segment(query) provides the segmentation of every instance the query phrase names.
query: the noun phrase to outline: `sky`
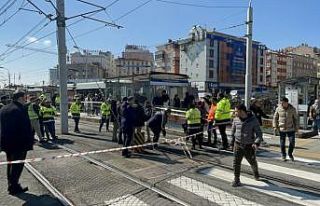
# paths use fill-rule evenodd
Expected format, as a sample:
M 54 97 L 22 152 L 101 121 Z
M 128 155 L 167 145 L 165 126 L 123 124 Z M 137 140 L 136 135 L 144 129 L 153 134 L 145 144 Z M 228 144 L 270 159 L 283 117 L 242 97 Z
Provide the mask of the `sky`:
M 169 39 L 186 38 L 193 25 L 200 25 L 207 28 L 238 36 L 244 36 L 246 32 L 245 26 L 229 28 L 246 22 L 246 10 L 249 0 L 117 0 L 84 0 L 104 7 L 114 2 L 106 11 L 96 14 L 92 17 L 102 20 L 115 23 L 124 27 L 120 29 L 105 26 L 101 23 L 80 17 L 67 19 L 68 30 L 66 34 L 68 52 L 76 52 L 75 45 L 82 49 L 99 50 L 109 50 L 117 57 L 121 54 L 126 44 L 134 44 L 147 46 L 151 51 L 155 51 L 155 46 L 164 43 Z M 0 85 L 8 81 L 8 69 L 11 75 L 11 83 L 15 79 L 16 83 L 30 84 L 48 82 L 49 76 L 48 70 L 57 65 L 56 28 L 56 22 L 48 20 L 45 15 L 29 10 L 36 10 L 33 6 L 25 0 L 0 0 Z M 296 46 L 302 43 L 306 43 L 312 46 L 320 47 L 320 0 L 252 0 L 254 14 L 253 33 L 254 40 L 261 42 L 271 49 L 278 49 L 290 46 Z M 65 0 L 65 17 L 70 17 L 97 9 L 97 8 L 80 2 L 76 0 Z M 41 0 L 30 0 L 45 13 L 55 15 L 55 9 L 49 2 Z M 22 49 L 7 47 L 8 44 L 26 47 Z M 39 49 L 47 51 L 46 53 L 28 49 Z M 74 42 L 70 36 L 69 32 L 74 37 Z M 55 0 L 50 0 L 55 5 Z M 81 19 L 80 23 L 74 23 Z M 24 10 L 19 8 L 29 9 Z

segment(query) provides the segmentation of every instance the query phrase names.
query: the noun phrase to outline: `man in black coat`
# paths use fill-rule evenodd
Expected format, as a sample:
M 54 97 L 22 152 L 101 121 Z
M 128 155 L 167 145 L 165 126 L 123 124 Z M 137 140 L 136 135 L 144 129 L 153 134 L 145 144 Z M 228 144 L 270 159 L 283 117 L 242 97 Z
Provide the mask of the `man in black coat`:
M 3 107 L 0 111 L 0 141 L 1 151 L 5 152 L 7 157 L 7 161 L 25 160 L 28 151 L 33 149 L 34 138 L 32 134 L 31 124 L 29 119 L 27 110 L 25 106 L 25 93 L 22 91 L 16 91 L 13 95 L 13 102 Z M 24 165 L 22 162 L 18 164 L 8 164 L 7 168 L 8 190 L 9 194 L 14 195 L 28 191 L 27 187 L 24 188 L 20 186 L 19 181 Z

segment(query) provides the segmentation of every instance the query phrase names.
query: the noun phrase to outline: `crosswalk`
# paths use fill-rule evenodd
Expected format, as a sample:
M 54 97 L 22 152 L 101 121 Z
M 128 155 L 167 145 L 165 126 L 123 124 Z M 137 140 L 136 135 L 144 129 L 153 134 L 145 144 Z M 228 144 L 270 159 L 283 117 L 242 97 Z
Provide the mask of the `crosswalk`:
M 298 204 L 310 206 L 312 205 L 316 206 L 320 206 L 320 199 L 319 195 L 314 195 L 302 192 L 297 190 L 284 187 L 280 187 L 276 185 L 267 182 L 252 180 L 254 179 L 242 176 L 241 181 L 245 188 L 246 188 L 266 194 L 272 196 L 285 200 Z M 203 174 L 209 176 L 231 183 L 234 177 L 232 172 L 220 169 L 214 168 L 209 168 L 200 172 Z
M 251 201 L 250 201 L 240 197 L 238 197 L 232 194 L 204 183 L 185 176 L 182 176 L 177 178 L 169 181 L 167 182 L 182 189 L 193 193 L 209 201 L 218 205 L 224 206 L 237 205 L 249 206 L 252 205 L 259 206 L 261 205 Z
M 121 197 L 106 201 L 103 203 L 107 206 L 148 206 L 148 204 L 147 204 L 135 196 L 133 195 L 124 195 L 126 196 L 121 196 Z

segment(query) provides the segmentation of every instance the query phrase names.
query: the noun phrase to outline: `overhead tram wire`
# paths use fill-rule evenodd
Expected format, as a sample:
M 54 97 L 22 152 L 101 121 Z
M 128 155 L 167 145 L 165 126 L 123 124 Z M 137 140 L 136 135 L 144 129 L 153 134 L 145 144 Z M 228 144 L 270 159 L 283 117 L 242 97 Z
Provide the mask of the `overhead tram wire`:
M 0 9 L 0 11 L 10 3 L 10 1 L 11 1 L 13 0 L 9 0 L 3 4 Z
M 10 51 L 12 49 L 10 48 L 0 55 L 1 58 L 5 54 L 6 56 L 12 53 L 17 50 L 22 49 L 27 46 L 36 42 L 53 34 L 57 32 L 55 31 L 53 31 L 41 37 L 34 41 L 32 41 L 25 45 L 21 46 L 23 48 L 17 48 Z M 110 7 L 116 3 L 120 1 L 121 0 L 114 0 L 114 1 L 102 8 L 106 9 Z M 86 18 L 83 18 L 79 20 L 75 22 L 74 22 L 67 26 L 65 27 L 69 27 L 78 23 L 82 21 L 86 20 Z M 98 11 L 87 16 L 89 16 L 89 17 L 94 15 L 104 10 L 100 9 L 102 10 L 100 11 Z M 42 12 L 41 8 L 40 10 L 39 8 L 39 12 L 43 13 L 46 16 L 47 19 L 48 17 L 48 15 Z M 103 27 L 95 29 L 93 30 L 95 31 L 104 27 L 106 26 L 103 26 Z M 30 0 L 26 0 L 29 2 L 30 4 Z M 8 51 L 8 54 L 6 54 L 4 53 L 7 53 Z M 38 8 L 37 5 L 36 8 Z M 15 43 L 14 45 L 16 45 Z
M 16 46 L 18 44 L 28 36 L 38 27 L 42 24 L 43 24 L 46 19 L 45 17 L 44 19 L 43 19 L 33 27 L 24 35 L 12 45 Z M 15 51 L 15 49 L 11 51 L 10 52 L 11 48 L 10 48 L 8 49 L 4 52 L 0 54 L 0 57 L 6 56 L 10 54 Z
M 4 14 L 6 12 L 15 4 L 17 0 L 12 0 L 11 4 L 9 5 L 4 9 L 2 9 L 4 10 L 0 12 L 0 16 Z
M 168 4 L 178 5 L 183 6 L 196 7 L 200 8 L 215 9 L 233 9 L 240 8 L 244 9 L 242 8 L 248 8 L 244 6 L 220 6 L 216 5 L 216 6 L 200 4 L 185 3 L 173 1 L 163 0 L 155 0 L 155 1 Z
M 131 10 L 122 15 L 113 21 L 118 21 L 123 18 L 134 12 L 139 9 L 146 5 L 152 1 L 154 0 L 149 0 L 137 6 Z
M 28 3 L 28 2 L 24 4 L 25 0 L 23 0 L 21 5 L 15 12 L 5 19 L 4 19 L 2 23 L 0 23 L 0 27 L 4 25 L 9 21 L 23 9 Z

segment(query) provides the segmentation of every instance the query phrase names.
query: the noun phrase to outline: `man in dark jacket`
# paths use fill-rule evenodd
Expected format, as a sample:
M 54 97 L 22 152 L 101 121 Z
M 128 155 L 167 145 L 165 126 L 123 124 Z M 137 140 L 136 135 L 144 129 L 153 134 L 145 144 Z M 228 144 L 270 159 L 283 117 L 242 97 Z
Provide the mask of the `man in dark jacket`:
M 168 120 L 168 117 L 172 111 L 169 109 L 164 110 L 166 111 L 156 112 L 154 116 L 150 118 L 147 122 L 147 127 L 152 131 L 154 135 L 153 142 L 158 142 L 160 137 L 160 133 L 162 132 L 165 137 L 166 133 L 165 126 Z M 150 139 L 150 137 L 147 138 Z
M 234 166 L 234 181 L 232 184 L 233 187 L 241 186 L 240 180 L 240 176 L 241 164 L 243 157 L 245 157 L 251 166 L 255 179 L 259 181 L 258 167 L 256 157 L 256 151 L 259 145 L 262 140 L 262 132 L 260 128 L 259 123 L 255 116 L 251 113 L 247 111 L 246 106 L 242 104 L 237 106 L 235 110 L 236 116 L 233 122 L 232 129 L 232 134 L 231 132 L 232 139 L 231 146 L 233 147 L 234 155 L 233 168 Z
M 30 120 L 28 116 L 27 108 L 24 106 L 25 102 L 25 93 L 22 91 L 16 91 L 13 95 L 13 102 L 3 107 L 0 111 L 0 123 L 1 127 L 0 134 L 0 140 L 1 150 L 5 152 L 7 157 L 7 161 L 24 160 L 26 157 L 28 151 L 33 149 L 33 145 L 34 139 L 32 132 Z M 14 195 L 28 191 L 27 187 L 24 188 L 20 186 L 19 181 L 24 165 L 22 162 L 18 164 L 8 164 L 7 169 L 8 186 L 8 190 L 9 194 Z
M 126 147 L 130 146 L 132 141 L 134 131 L 135 121 L 135 110 L 133 106 L 134 102 L 134 97 L 129 97 L 128 99 L 128 103 L 123 105 L 122 109 L 121 124 L 123 135 L 124 136 L 123 141 L 123 146 Z M 128 149 L 126 149 L 122 151 L 122 156 L 127 157 L 127 158 L 130 157 L 130 154 Z

